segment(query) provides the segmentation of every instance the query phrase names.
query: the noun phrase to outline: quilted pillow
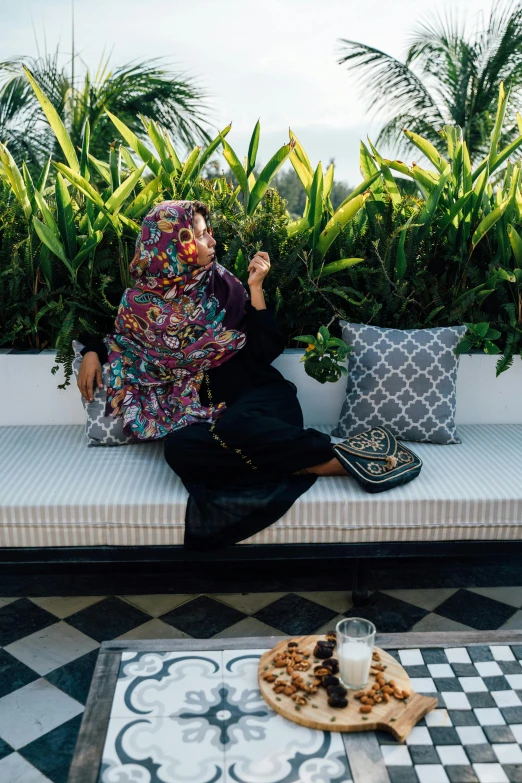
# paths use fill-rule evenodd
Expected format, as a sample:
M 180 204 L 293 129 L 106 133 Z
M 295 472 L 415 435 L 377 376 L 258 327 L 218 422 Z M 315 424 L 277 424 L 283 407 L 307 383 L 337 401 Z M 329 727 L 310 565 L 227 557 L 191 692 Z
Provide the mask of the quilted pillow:
M 456 346 L 466 331 L 466 326 L 444 327 L 429 329 L 400 330 L 340 321 L 343 340 L 353 348 L 350 354 L 346 397 L 342 407 L 338 424 L 331 434 L 338 437 L 348 437 L 377 426 L 386 426 L 398 439 L 442 444 L 459 443 L 455 422 L 456 396 L 456 380 L 459 357 L 455 352 Z
M 95 387 L 93 401 L 89 402 L 82 396 L 82 402 L 87 415 L 86 433 L 90 446 L 118 446 L 133 442 L 133 438 L 123 433 L 122 421 L 120 417 L 105 416 L 106 390 L 108 382 L 108 364 L 103 364 L 102 375 L 103 388 Z M 72 364 L 74 374 L 77 380 L 81 363 L 83 358 L 80 352 L 85 347 L 79 342 L 74 340 L 72 344 L 75 356 Z

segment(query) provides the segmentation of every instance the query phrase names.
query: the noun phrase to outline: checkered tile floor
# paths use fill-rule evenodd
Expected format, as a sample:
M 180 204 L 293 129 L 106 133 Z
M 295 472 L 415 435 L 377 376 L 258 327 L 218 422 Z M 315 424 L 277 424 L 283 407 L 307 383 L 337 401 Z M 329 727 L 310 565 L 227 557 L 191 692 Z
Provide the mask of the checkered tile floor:
M 438 707 L 413 727 L 404 745 L 397 744 L 386 732 L 376 732 L 391 783 L 517 783 L 522 780 L 522 700 L 522 646 L 484 645 L 470 648 L 389 650 L 402 664 L 410 677 L 413 687 L 417 692 L 438 697 Z
M 367 608 L 354 608 L 348 591 L 190 595 L 151 595 L 0 598 L 0 781 L 8 783 L 65 783 L 100 643 L 112 639 L 231 637 L 320 633 L 333 627 L 342 616 L 364 616 L 372 620 L 380 632 L 522 629 L 522 587 L 462 588 L 375 591 Z M 454 732 L 465 728 L 474 764 L 518 765 L 512 739 L 500 739 L 502 724 L 480 721 L 480 709 L 486 718 L 511 710 L 521 711 L 517 721 L 522 727 L 522 706 L 512 700 L 522 688 L 522 675 L 511 671 L 510 663 L 487 658 L 471 662 L 439 660 L 440 652 L 433 650 L 431 660 L 421 657 L 404 661 L 418 691 L 436 683 L 447 710 L 477 716 L 477 722 L 428 727 L 432 742 L 411 743 L 403 749 L 384 750 L 393 782 L 408 783 L 411 778 L 411 765 L 401 761 L 406 750 L 412 763 L 429 766 L 435 762 L 414 760 L 434 757 L 432 730 L 442 728 L 446 739 L 436 743 L 438 760 L 459 753 Z M 495 759 L 481 757 L 482 731 L 494 746 Z M 458 781 L 477 780 L 464 771 Z M 425 731 L 413 735 L 427 740 L 426 726 L 418 726 Z M 483 692 L 489 688 L 498 696 Z M 470 707 L 457 706 L 466 702 Z

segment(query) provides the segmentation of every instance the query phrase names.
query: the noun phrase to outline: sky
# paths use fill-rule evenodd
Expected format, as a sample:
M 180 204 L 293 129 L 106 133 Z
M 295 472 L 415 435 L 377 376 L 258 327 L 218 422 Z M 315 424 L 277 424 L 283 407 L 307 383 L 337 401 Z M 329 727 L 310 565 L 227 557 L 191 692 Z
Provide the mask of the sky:
M 258 159 L 262 165 L 287 140 L 289 127 L 298 136 L 314 166 L 321 160 L 325 168 L 333 157 L 335 164 L 335 178 L 355 187 L 361 180 L 358 164 L 359 140 L 369 136 L 374 141 L 385 118 L 370 119 L 354 73 L 337 64 L 341 37 L 363 42 L 403 60 L 411 30 L 435 11 L 442 15 L 450 10 L 468 19 L 471 27 L 479 14 L 489 15 L 491 0 L 364 0 L 171 0 L 162 3 L 146 0 L 75 0 L 76 49 L 93 70 L 104 53 L 112 52 L 111 63 L 118 66 L 135 59 L 162 57 L 174 67 L 192 76 L 210 96 L 212 126 L 217 129 L 233 122 L 228 140 L 242 160 L 256 121 L 260 118 L 261 136 Z M 37 55 L 35 35 L 41 48 L 53 52 L 58 44 L 64 53 L 71 52 L 71 0 L 0 0 L 0 62 L 14 55 Z

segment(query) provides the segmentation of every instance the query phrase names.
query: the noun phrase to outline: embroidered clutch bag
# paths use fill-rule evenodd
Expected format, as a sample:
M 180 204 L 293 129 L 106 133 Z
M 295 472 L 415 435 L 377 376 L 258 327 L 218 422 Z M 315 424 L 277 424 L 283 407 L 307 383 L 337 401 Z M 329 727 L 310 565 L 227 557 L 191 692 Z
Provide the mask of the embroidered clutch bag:
M 422 467 L 422 461 L 410 450 L 397 441 L 393 434 L 384 427 L 377 427 L 349 438 L 333 447 L 336 456 L 343 466 L 357 481 L 366 491 L 374 493 L 384 491 L 408 482 L 417 477 Z

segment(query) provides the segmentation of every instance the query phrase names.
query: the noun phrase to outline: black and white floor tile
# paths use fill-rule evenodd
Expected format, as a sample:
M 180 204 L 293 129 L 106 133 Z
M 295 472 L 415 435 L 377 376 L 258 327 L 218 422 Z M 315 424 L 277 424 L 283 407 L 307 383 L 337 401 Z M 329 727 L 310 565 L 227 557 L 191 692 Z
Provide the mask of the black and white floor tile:
M 466 630 L 522 629 L 522 586 L 479 588 L 404 589 L 375 591 L 366 607 L 354 608 L 350 592 L 330 591 L 237 593 L 196 595 L 189 594 L 0 598 L 0 781 L 18 783 L 65 783 L 79 728 L 100 643 L 110 639 L 199 638 L 305 634 L 325 632 L 344 616 L 366 616 L 383 632 Z M 496 677 L 495 671 L 483 671 L 475 664 L 481 678 Z M 433 755 L 429 748 L 414 751 L 419 757 Z M 458 690 L 450 700 L 467 698 L 466 692 Z M 409 766 L 390 761 L 389 769 L 402 767 Z M 419 678 L 432 676 L 428 673 L 418 673 Z M 522 691 L 521 683 L 510 687 Z M 457 676 L 467 677 L 463 669 Z

